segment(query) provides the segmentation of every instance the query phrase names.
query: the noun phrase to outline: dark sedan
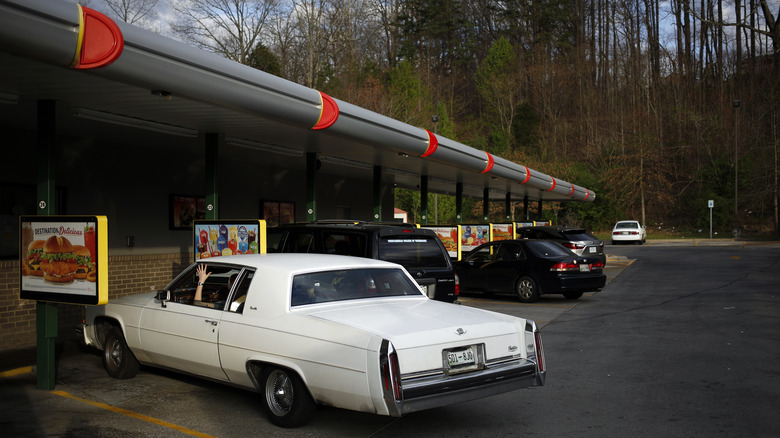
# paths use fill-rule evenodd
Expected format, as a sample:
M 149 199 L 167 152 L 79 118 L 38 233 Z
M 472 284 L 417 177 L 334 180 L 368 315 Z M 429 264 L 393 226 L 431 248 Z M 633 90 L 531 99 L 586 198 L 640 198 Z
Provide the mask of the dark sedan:
M 461 291 L 482 291 L 486 293 L 508 293 L 515 294 L 521 302 L 529 303 L 535 301 L 543 294 L 561 294 L 570 299 L 580 298 L 584 292 L 598 290 L 606 284 L 606 276 L 603 272 L 604 262 L 600 257 L 578 256 L 557 242 L 541 240 L 504 240 L 486 243 L 469 252 L 462 261 L 455 263 L 455 271 L 459 275 Z
M 517 230 L 517 238 L 521 239 L 538 240 L 548 240 L 560 243 L 577 255 L 590 257 L 597 256 L 604 262 L 606 262 L 606 258 L 604 254 L 604 242 L 585 229 L 565 226 L 535 226 L 531 227 L 519 227 Z

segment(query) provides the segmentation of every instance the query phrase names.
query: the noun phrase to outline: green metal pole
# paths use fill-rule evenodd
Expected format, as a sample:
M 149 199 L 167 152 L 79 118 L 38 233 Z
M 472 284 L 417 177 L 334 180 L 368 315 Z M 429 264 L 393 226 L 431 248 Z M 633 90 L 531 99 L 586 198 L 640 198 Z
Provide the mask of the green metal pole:
M 44 100 L 38 102 L 37 123 L 38 195 L 38 215 L 53 215 L 55 211 L 55 158 L 56 144 L 55 101 Z M 36 305 L 37 379 L 37 388 L 51 391 L 55 386 L 55 350 L 58 327 L 58 307 L 53 303 L 38 301 Z
M 505 203 L 505 218 L 507 221 L 511 221 L 512 217 L 511 196 L 511 192 L 507 192 L 506 194 Z
M 463 184 L 459 182 L 456 185 L 456 224 L 463 224 Z
M 420 222 L 423 226 L 428 224 L 428 175 L 422 175 L 420 185 L 420 192 L 421 206 L 420 210 L 421 218 Z
M 306 220 L 309 222 L 313 222 L 317 220 L 316 195 L 316 187 L 317 155 L 316 153 L 306 153 Z
M 206 200 L 206 207 L 205 218 L 209 220 L 214 220 L 219 218 L 219 165 L 220 135 L 216 133 L 205 133 L 205 178 Z
M 543 218 L 543 201 L 541 197 L 540 198 L 538 201 L 538 207 L 537 220 L 542 220 Z
M 483 191 L 483 221 L 485 222 L 489 222 L 489 205 L 490 201 L 489 196 L 489 188 L 484 188 Z
M 382 181 L 382 166 L 374 166 L 373 169 L 373 216 L 374 222 L 382 222 L 382 201 L 381 197 Z
M 525 194 L 523 201 L 523 217 L 525 221 L 529 221 L 529 197 Z

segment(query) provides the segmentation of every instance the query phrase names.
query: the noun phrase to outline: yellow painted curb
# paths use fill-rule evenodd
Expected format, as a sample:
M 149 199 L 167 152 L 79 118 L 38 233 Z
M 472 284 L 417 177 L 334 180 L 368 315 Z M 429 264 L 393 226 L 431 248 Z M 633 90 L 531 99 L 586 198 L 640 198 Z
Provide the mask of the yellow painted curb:
M 4 378 L 13 377 L 24 374 L 33 373 L 33 366 L 27 366 L 15 369 L 0 372 L 0 378 Z

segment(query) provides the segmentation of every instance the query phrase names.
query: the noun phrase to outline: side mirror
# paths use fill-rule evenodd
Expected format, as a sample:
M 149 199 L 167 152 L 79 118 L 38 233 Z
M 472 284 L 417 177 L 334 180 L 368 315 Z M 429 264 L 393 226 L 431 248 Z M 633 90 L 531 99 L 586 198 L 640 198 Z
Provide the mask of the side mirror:
M 170 299 L 170 291 L 166 290 L 162 290 L 157 292 L 156 298 L 161 301 L 161 307 L 164 307 L 163 308 L 167 307 L 166 302 L 171 300 Z

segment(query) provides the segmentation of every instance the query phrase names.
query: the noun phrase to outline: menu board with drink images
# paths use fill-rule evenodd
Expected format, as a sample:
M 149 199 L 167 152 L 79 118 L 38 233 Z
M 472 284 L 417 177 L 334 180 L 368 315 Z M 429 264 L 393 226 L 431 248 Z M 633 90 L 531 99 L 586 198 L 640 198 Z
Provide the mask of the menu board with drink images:
M 107 255 L 107 220 L 105 216 L 20 216 L 20 298 L 36 300 L 78 304 L 104 304 L 108 302 Z
M 487 243 L 490 239 L 490 224 L 475 224 L 473 225 L 462 225 L 461 228 L 462 231 L 461 236 L 461 249 L 463 252 L 467 252 L 482 244 Z
M 265 253 L 265 235 L 266 225 L 264 220 L 196 220 L 194 224 L 194 255 L 196 260 L 205 258 L 234 255 L 253 254 Z

